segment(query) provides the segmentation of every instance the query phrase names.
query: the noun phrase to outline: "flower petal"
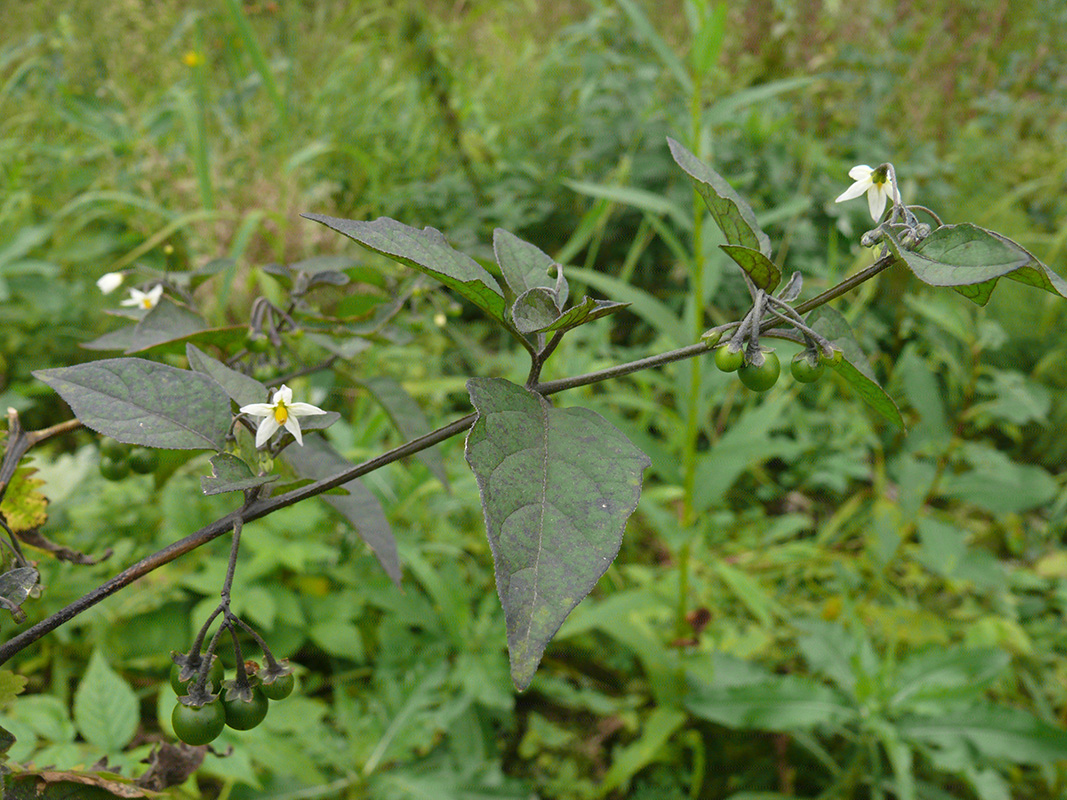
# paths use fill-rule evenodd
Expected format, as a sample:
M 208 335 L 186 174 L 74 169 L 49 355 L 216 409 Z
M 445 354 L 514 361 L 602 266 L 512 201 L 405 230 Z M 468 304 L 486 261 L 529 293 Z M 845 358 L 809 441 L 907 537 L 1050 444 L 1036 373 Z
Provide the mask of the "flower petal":
M 295 416 L 290 415 L 286 420 L 284 426 L 294 437 L 297 443 L 302 446 L 302 433 L 298 422 Z
M 843 202 L 858 197 L 871 188 L 872 184 L 869 178 L 863 180 L 859 180 L 851 186 L 844 192 L 836 198 L 835 202 Z
M 888 194 L 886 188 L 888 184 L 881 184 L 879 185 L 872 185 L 867 195 L 869 210 L 875 222 L 880 220 L 886 205 Z
M 144 295 L 145 299 L 150 302 L 153 308 L 158 302 L 163 292 L 163 288 L 162 284 L 157 284 Z
M 274 404 L 264 403 L 256 403 L 240 407 L 239 412 L 258 417 L 273 416 L 274 408 Z
M 849 177 L 856 181 L 865 181 L 870 182 L 873 169 L 867 165 L 863 164 L 852 167 L 849 171 Z
M 263 418 L 259 424 L 257 431 L 255 443 L 257 448 L 263 447 L 278 429 L 279 425 L 273 414 Z
M 119 287 L 123 283 L 125 276 L 123 272 L 111 272 L 101 276 L 95 283 L 103 294 L 109 294 Z
M 291 406 L 292 394 L 292 390 L 287 385 L 283 384 L 277 389 L 275 391 L 272 397 L 272 402 L 276 405 L 281 402 L 287 407 Z
M 287 403 L 286 407 L 291 416 L 301 417 L 302 416 L 319 415 L 327 413 L 326 411 L 308 403 L 298 402 L 293 403 Z

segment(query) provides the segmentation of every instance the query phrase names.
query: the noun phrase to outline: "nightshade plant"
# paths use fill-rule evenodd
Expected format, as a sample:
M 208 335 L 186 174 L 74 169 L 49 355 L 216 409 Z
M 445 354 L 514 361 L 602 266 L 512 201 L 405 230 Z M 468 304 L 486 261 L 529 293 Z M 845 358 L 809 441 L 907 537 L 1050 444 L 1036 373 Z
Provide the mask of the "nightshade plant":
M 492 244 L 502 284 L 480 262 L 455 250 L 435 228 L 416 229 L 389 218 L 363 222 L 307 213 L 306 217 L 433 278 L 472 304 L 527 352 L 531 364 L 524 386 L 496 377 L 474 377 L 466 383 L 474 411 L 432 432 L 419 425 L 400 426 L 409 442 L 355 466 L 313 432 L 330 426 L 340 416 L 304 402 L 283 383 L 315 370 L 341 369 L 352 333 L 342 318 L 312 304 L 310 290 L 345 286 L 348 274 L 310 262 L 271 269 L 290 292 L 285 305 L 255 300 L 247 327 L 210 328 L 193 307 L 193 290 L 223 270 L 217 262 L 195 272 L 149 276 L 140 289 L 131 289 L 132 324 L 85 345 L 94 351 L 123 350 L 125 356 L 34 373 L 68 402 L 77 418 L 40 431 L 24 431 L 12 410 L 0 478 L 7 572 L 0 576 L 0 603 L 19 621 L 39 575 L 22 552 L 22 542 L 51 550 L 58 558 L 86 562 L 87 558 L 41 538 L 45 502 L 19 463 L 32 447 L 81 425 L 128 446 L 214 452 L 201 484 L 204 494 L 241 494 L 231 513 L 129 567 L 94 591 L 0 644 L 0 664 L 88 608 L 151 571 L 228 532 L 234 539 L 220 603 L 186 653 L 173 658 L 190 690 L 181 702 L 198 707 L 215 699 L 207 674 L 222 635 L 229 632 L 240 667 L 227 689 L 228 701 L 250 700 L 256 682 L 291 681 L 286 665 L 274 659 L 263 639 L 228 607 L 243 525 L 318 495 L 350 521 L 394 582 L 402 580 L 397 548 L 375 498 L 358 479 L 401 458 L 418 455 L 443 478 L 428 449 L 452 436 L 466 434 L 466 459 L 477 480 L 506 626 L 512 678 L 519 691 L 528 687 L 544 651 L 570 611 L 591 591 L 619 551 L 626 521 L 637 506 L 648 458 L 608 421 L 586 408 L 562 408 L 549 398 L 560 392 L 686 359 L 706 357 L 714 347 L 721 368 L 741 371 L 746 385 L 763 392 L 778 380 L 779 360 L 767 342 L 782 338 L 802 345 L 792 370 L 800 381 L 816 380 L 827 369 L 834 371 L 875 411 L 900 429 L 905 426 L 895 402 L 880 387 L 845 318 L 827 304 L 893 266 L 908 269 L 926 284 L 950 287 L 979 304 L 985 304 L 1002 277 L 1067 297 L 1067 283 L 1019 244 L 970 223 L 944 224 L 930 209 L 902 203 L 892 165 L 853 167 L 854 184 L 838 200 L 867 195 L 875 226 L 861 241 L 881 249 L 874 264 L 805 301 L 799 272 L 785 281 L 753 212 L 722 177 L 680 143 L 667 140 L 674 161 L 688 176 L 726 240 L 721 249 L 739 265 L 752 300 L 743 318 L 711 328 L 694 344 L 597 371 L 543 382 L 541 370 L 569 330 L 624 310 L 628 304 L 585 297 L 572 302 L 564 267 L 535 246 L 499 229 Z M 262 368 L 292 367 L 282 355 L 297 342 L 320 360 L 264 384 Z M 395 383 L 372 379 L 362 381 L 388 409 L 414 404 Z M 266 664 L 258 676 L 246 672 L 237 633 L 249 634 L 263 653 Z M 105 293 L 118 288 L 125 276 L 109 273 L 98 284 Z M 287 489 L 278 459 L 301 481 Z M 379 326 L 401 308 L 402 298 L 382 311 Z M 184 368 L 143 356 L 181 358 Z

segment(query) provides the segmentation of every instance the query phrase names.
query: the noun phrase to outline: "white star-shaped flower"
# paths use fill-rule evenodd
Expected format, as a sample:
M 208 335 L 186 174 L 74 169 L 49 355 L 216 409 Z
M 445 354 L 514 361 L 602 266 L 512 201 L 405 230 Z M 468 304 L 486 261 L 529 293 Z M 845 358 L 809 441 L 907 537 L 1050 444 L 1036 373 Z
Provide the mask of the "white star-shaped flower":
M 900 196 L 894 183 L 890 180 L 887 164 L 873 169 L 866 165 L 857 165 L 849 170 L 849 177 L 856 181 L 846 191 L 836 198 L 835 202 L 841 202 L 856 198 L 866 192 L 871 215 L 876 222 L 880 220 L 886 204 L 887 200 L 892 199 L 894 203 L 900 203 Z
M 150 310 L 156 306 L 163 292 L 163 285 L 157 284 L 147 292 L 143 292 L 137 289 L 131 288 L 129 291 L 130 297 L 119 304 L 123 306 L 132 306 L 140 308 L 144 310 Z
M 100 277 L 96 282 L 96 284 L 101 292 L 106 295 L 111 293 L 123 283 L 125 276 L 123 272 L 110 272 Z
M 255 443 L 257 448 L 262 447 L 282 426 L 293 435 L 297 443 L 302 446 L 302 434 L 298 420 L 299 417 L 325 414 L 325 411 L 308 403 L 292 402 L 292 391 L 285 384 L 273 392 L 272 402 L 246 405 L 240 408 L 239 412 L 262 418 L 258 424 Z

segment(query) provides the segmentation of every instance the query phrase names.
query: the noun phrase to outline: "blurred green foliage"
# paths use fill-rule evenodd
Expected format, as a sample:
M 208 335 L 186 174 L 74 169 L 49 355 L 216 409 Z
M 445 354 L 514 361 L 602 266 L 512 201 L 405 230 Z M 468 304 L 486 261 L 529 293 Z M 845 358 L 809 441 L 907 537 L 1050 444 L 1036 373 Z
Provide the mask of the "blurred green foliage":
M 888 429 L 830 379 L 806 388 L 787 381 L 758 398 L 718 371 L 679 365 L 571 393 L 619 426 L 654 462 L 619 559 L 563 627 L 527 694 L 513 694 L 477 490 L 457 441 L 442 447 L 451 491 L 415 461 L 367 477 L 398 534 L 406 583 L 397 592 L 340 518 L 306 503 L 249 526 L 233 602 L 299 670 L 301 688 L 251 733 L 231 734 L 175 796 L 246 798 L 674 798 L 895 797 L 1051 800 L 1067 792 L 1067 768 L 1054 754 L 1067 716 L 1067 560 L 1060 545 L 1067 528 L 1067 353 L 1063 304 L 1019 286 L 1003 286 L 985 310 L 898 272 L 838 303 L 910 425 L 907 437 Z M 478 256 L 502 226 L 577 267 L 570 278 L 613 300 L 631 301 L 633 313 L 572 332 L 545 373 L 570 375 L 680 344 L 739 310 L 748 296 L 737 273 L 692 213 L 692 189 L 671 162 L 664 135 L 688 139 L 753 205 L 783 264 L 817 290 L 864 264 L 862 204 L 833 205 L 852 163 L 894 161 L 905 198 L 1010 235 L 1063 274 L 1067 221 L 1067 8 L 1060 2 L 738 3 L 696 39 L 701 3 L 475 3 L 112 3 L 77 1 L 5 7 L 0 53 L 0 399 L 33 428 L 65 419 L 67 410 L 29 371 L 88 359 L 78 346 L 111 328 L 95 279 L 131 265 L 182 272 L 223 256 L 235 260 L 228 296 L 201 298 L 218 324 L 246 324 L 249 300 L 275 280 L 256 266 L 351 251 L 343 239 L 298 218 L 306 211 L 434 226 Z M 24 695 L 3 705 L 0 723 L 18 737 L 8 759 L 70 769 L 107 760 L 129 775 L 170 726 L 169 651 L 184 649 L 223 579 L 225 548 L 207 546 L 112 598 L 23 653 L 13 667 L 29 681 Z M 81 432 L 35 460 L 51 501 L 46 535 L 70 548 L 112 558 L 92 567 L 41 560 L 44 594 L 26 607 L 35 618 L 53 612 L 133 561 L 225 513 L 227 501 L 200 495 L 201 462 L 176 463 L 165 485 L 140 475 L 114 485 L 99 478 L 96 440 Z M 468 407 L 462 381 L 474 373 L 523 378 L 523 367 L 479 321 L 443 327 L 438 319 L 473 316 L 446 296 L 374 259 L 382 297 L 402 286 L 408 336 L 357 355 L 352 374 L 400 380 L 436 425 Z M 335 384 L 318 386 L 346 415 L 330 439 L 357 461 L 397 442 L 386 415 L 365 393 Z M 93 702 L 138 725 L 94 728 Z

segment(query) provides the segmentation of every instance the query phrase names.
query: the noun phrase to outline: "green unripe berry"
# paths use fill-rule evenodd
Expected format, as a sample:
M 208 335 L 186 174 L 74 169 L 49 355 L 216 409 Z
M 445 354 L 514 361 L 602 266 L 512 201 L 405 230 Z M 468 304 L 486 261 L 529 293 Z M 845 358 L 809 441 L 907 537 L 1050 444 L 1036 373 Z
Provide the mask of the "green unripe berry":
M 794 356 L 791 362 L 790 369 L 795 380 L 802 383 L 813 383 L 821 377 L 825 369 L 825 365 L 816 353 L 809 351 L 802 351 Z
M 743 351 L 739 349 L 733 349 L 732 345 L 726 344 L 716 349 L 714 357 L 716 365 L 719 369 L 725 372 L 734 372 L 740 369 L 745 363 L 745 356 Z
M 225 724 L 235 730 L 249 730 L 258 726 L 266 716 L 270 702 L 258 687 L 252 690 L 252 698 L 249 702 L 238 698 L 223 701 L 223 706 L 225 710 Z
M 226 723 L 226 715 L 222 703 L 216 701 L 197 707 L 177 703 L 172 712 L 171 722 L 176 736 L 185 743 L 196 746 L 207 744 L 218 737 Z
M 155 450 L 143 447 L 137 447 L 132 450 L 128 459 L 129 465 L 133 472 L 140 474 L 148 474 L 154 472 L 159 462 L 158 455 Z
M 117 460 L 104 456 L 100 462 L 100 471 L 102 476 L 106 479 L 112 481 L 120 481 L 129 475 L 130 469 L 129 462 L 124 458 Z
M 758 365 L 755 361 L 744 364 L 738 371 L 739 378 L 745 386 L 754 391 L 762 392 L 771 388 L 777 381 L 781 371 L 779 358 L 772 350 L 758 354 L 762 356 L 762 361 Z
M 130 451 L 130 446 L 109 437 L 103 437 L 98 445 L 102 456 L 115 460 L 122 460 Z
M 293 692 L 295 685 L 295 676 L 291 673 L 277 677 L 272 683 L 265 683 L 261 684 L 260 689 L 265 696 L 271 700 L 281 700 L 289 696 Z

